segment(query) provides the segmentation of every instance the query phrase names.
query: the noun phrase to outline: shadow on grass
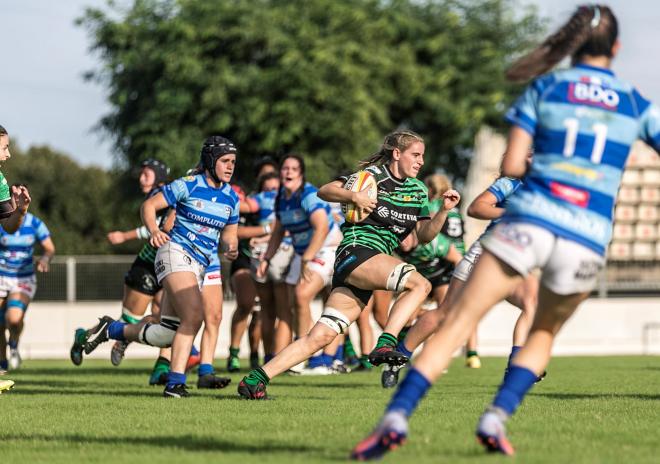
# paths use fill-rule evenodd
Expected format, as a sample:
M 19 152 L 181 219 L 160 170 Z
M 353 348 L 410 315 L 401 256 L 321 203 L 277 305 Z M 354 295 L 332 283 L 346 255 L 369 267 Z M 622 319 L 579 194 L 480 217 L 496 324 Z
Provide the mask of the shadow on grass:
M 304 445 L 292 445 L 269 441 L 260 444 L 250 443 L 242 443 L 232 440 L 220 438 L 202 437 L 195 435 L 167 435 L 151 437 L 119 436 L 110 436 L 96 437 L 77 434 L 53 435 L 33 434 L 29 436 L 6 434 L 0 434 L 4 441 L 25 441 L 34 444 L 34 440 L 55 443 L 72 444 L 76 446 L 85 445 L 106 445 L 114 447 L 119 443 L 123 445 L 144 446 L 149 446 L 161 449 L 172 448 L 195 452 L 206 452 L 210 451 L 225 452 L 243 452 L 253 454 L 320 452 L 323 448 Z
M 63 376 L 68 377 L 82 375 L 115 375 L 119 374 L 132 375 L 137 375 L 141 374 L 147 376 L 150 374 L 150 368 L 140 367 L 114 367 L 110 366 L 106 367 L 87 367 L 83 366 L 77 367 L 29 368 L 17 372 L 16 377 L 19 378 L 22 376 L 38 375 L 39 377 L 50 376 L 62 377 Z
M 529 396 L 542 397 L 551 399 L 564 400 L 601 399 L 634 399 L 655 401 L 660 400 L 660 394 L 625 393 L 530 393 Z
M 161 390 L 126 390 L 90 389 L 84 389 L 74 386 L 69 389 L 54 389 L 48 385 L 45 385 L 44 388 L 26 388 L 19 383 L 11 392 L 13 396 L 45 395 L 62 396 L 101 396 L 110 397 L 114 396 L 129 397 L 162 397 Z

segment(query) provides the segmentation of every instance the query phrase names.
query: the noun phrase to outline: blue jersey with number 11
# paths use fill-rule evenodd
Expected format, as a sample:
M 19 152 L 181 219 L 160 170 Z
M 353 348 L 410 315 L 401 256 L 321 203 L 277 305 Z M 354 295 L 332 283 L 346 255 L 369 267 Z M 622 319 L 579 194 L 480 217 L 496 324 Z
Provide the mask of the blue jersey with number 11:
M 569 69 L 556 71 L 535 80 L 507 113 L 507 120 L 533 135 L 534 153 L 533 162 L 518 191 L 509 198 L 503 222 L 523 221 L 538 224 L 559 236 L 576 241 L 603 255 L 611 236 L 613 209 L 622 174 L 632 143 L 639 138 L 658 150 L 660 146 L 660 113 L 657 107 L 645 99 L 630 85 L 617 78 L 610 70 L 584 65 L 577 65 Z

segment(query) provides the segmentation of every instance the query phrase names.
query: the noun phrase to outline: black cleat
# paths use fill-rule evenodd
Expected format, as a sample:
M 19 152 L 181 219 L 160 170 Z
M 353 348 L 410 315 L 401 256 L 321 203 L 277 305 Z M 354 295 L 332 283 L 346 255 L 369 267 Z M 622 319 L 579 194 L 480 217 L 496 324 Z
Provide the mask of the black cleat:
M 166 386 L 163 392 L 163 396 L 167 398 L 185 398 L 190 396 L 187 390 L 187 386 L 184 384 L 177 384 L 170 386 Z
M 538 383 L 545 379 L 545 378 L 547 375 L 547 371 L 544 370 L 542 374 L 539 376 L 535 382 L 536 383 Z
M 245 380 L 248 377 L 244 377 L 239 384 L 238 389 L 238 393 L 242 398 L 250 400 L 268 400 L 265 383 L 260 382 L 256 385 L 251 385 L 246 383 Z
M 100 344 L 105 342 L 109 340 L 108 335 L 108 327 L 110 323 L 114 322 L 114 319 L 108 316 L 103 316 L 105 317 L 100 318 L 99 322 L 94 328 L 87 330 L 87 341 L 84 346 L 84 350 L 85 354 L 89 354 L 93 352 Z
M 83 361 L 83 357 L 84 345 L 86 342 L 88 337 L 86 329 L 78 328 L 75 332 L 74 337 L 74 341 L 72 346 L 70 350 L 70 358 L 73 364 L 77 366 L 81 365 Z
M 381 384 L 383 388 L 391 388 L 395 387 L 398 383 L 399 377 L 399 372 L 403 366 L 394 366 L 386 365 L 385 369 L 382 371 L 381 378 Z
M 228 378 L 215 376 L 214 374 L 207 374 L 199 377 L 197 383 L 197 389 L 220 389 L 224 388 L 229 385 L 232 379 Z
M 393 346 L 384 346 L 374 349 L 368 356 L 369 362 L 375 366 L 383 364 L 387 364 L 391 366 L 401 366 L 407 363 L 409 360 L 408 356 L 398 351 L 397 352 Z

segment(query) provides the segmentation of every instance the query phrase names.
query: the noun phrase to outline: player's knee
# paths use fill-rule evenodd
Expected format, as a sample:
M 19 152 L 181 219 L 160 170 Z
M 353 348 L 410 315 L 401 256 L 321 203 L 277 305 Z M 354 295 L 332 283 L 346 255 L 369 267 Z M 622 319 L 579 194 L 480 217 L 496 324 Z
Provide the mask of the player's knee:
M 315 351 L 323 348 L 331 343 L 338 335 L 333 331 L 327 330 L 312 330 L 307 336 L 312 347 Z
M 318 322 L 321 323 L 333 330 L 337 334 L 334 336 L 332 336 L 331 341 L 335 338 L 336 335 L 343 334 L 347 332 L 351 322 L 343 313 L 333 308 L 329 307 L 325 308 L 323 313 Z
M 139 334 L 139 342 L 153 346 L 162 348 L 166 348 L 171 346 L 175 335 L 180 325 L 180 321 L 178 318 L 170 317 L 162 317 L 160 324 L 153 324 L 149 323 L 145 324 Z
M 400 292 L 406 289 L 406 285 L 413 274 L 415 273 L 416 269 L 414 265 L 407 263 L 400 263 L 394 267 L 387 279 L 386 288 L 388 290 L 396 292 Z

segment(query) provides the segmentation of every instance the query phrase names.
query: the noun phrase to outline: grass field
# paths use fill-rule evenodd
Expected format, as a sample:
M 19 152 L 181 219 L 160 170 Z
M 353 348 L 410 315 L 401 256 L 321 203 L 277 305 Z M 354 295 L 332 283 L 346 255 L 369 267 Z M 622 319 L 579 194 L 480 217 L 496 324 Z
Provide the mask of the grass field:
M 160 389 L 146 386 L 149 361 L 127 361 L 118 369 L 105 362 L 86 360 L 78 369 L 63 361 L 26 361 L 23 369 L 8 376 L 17 382 L 15 390 L 0 396 L 0 463 L 97 463 L 106 462 L 129 463 L 175 462 L 254 463 L 272 462 L 293 463 L 345 461 L 353 445 L 371 430 L 392 393 L 379 387 L 379 372 L 322 377 L 277 377 L 268 390 L 274 401 L 250 402 L 239 400 L 235 391 L 240 375 L 233 375 L 230 387 L 216 392 L 191 390 L 194 396 L 185 400 L 163 399 Z M 557 358 L 552 361 L 547 379 L 535 387 L 509 426 L 510 437 L 517 450 L 516 462 L 589 463 L 611 462 L 639 463 L 660 461 L 660 359 L 653 357 L 603 357 L 599 358 Z M 483 463 L 511 462 L 506 457 L 485 455 L 472 437 L 476 420 L 501 379 L 504 358 L 485 358 L 482 370 L 465 370 L 457 359 L 448 373 L 423 402 L 412 421 L 408 444 L 385 458 L 384 462 L 413 463 Z

